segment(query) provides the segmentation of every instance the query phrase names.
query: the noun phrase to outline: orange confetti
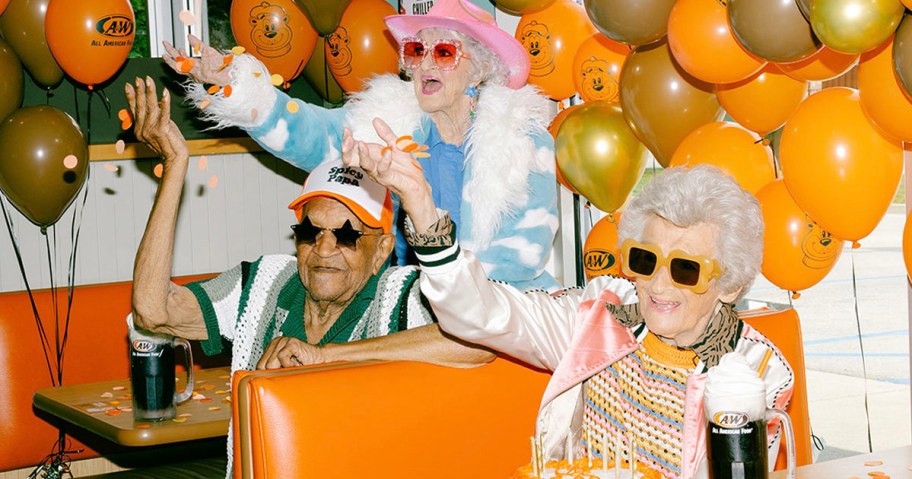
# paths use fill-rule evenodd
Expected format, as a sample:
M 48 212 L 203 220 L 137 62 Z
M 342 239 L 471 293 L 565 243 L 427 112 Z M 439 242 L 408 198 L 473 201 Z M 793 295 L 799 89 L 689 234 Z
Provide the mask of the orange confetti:
M 216 70 L 219 72 L 221 71 L 231 64 L 233 60 L 234 56 L 232 55 L 227 55 L 223 57 L 223 64 Z
M 194 45 L 193 45 L 191 49 L 194 54 L 198 56 L 200 53 L 200 44 L 198 43 Z
M 198 106 L 201 110 L 206 108 L 207 107 L 211 104 L 211 101 L 208 99 L 203 99 Z
M 118 117 L 121 121 L 121 129 L 126 130 L 130 128 L 133 124 L 132 120 L 132 116 L 129 111 L 125 109 L 121 109 L 118 113 Z
M 176 57 L 175 58 L 175 62 L 180 63 L 181 63 L 187 60 L 188 59 L 182 56 L 178 56 Z
M 277 87 L 281 86 L 284 82 L 284 78 L 281 75 L 277 74 L 273 74 L 270 78 L 273 85 Z
M 208 165 L 208 158 L 205 155 L 201 156 L 200 155 L 197 166 L 198 170 L 202 171 L 206 169 Z M 203 389 L 205 390 L 205 386 Z
M 254 74 L 255 78 L 259 78 L 261 76 L 262 72 L 254 72 Z
M 116 416 L 121 414 L 121 411 L 118 409 L 113 409 L 105 411 L 105 414 L 109 416 Z
M 115 151 L 119 154 L 123 154 L 125 150 L 125 144 L 124 140 L 120 139 L 115 144 Z
M 187 59 L 186 61 L 178 63 L 179 69 L 182 73 L 188 73 L 193 69 L 195 65 L 195 61 L 192 59 Z
M 231 50 L 233 54 L 238 55 L 245 53 L 246 49 L 242 46 L 234 46 Z
M 79 162 L 77 157 L 74 155 L 70 154 L 65 157 L 63 161 L 64 166 L 68 169 L 72 169 L 77 167 Z
M 134 409 L 131 407 L 121 407 L 120 410 L 124 412 L 130 412 Z
M 255 120 L 256 119 L 258 115 L 258 111 L 256 108 L 252 108 L 251 111 L 251 120 Z
M 120 401 L 116 401 L 110 401 L 109 404 L 113 406 L 118 406 L 120 403 Z
M 225 390 L 219 390 L 215 391 L 215 394 L 227 394 L 231 391 Z
M 224 402 L 231 402 L 231 398 L 230 396 L 226 396 L 221 400 Z
M 880 477 L 885 476 L 885 473 L 880 471 L 872 471 L 868 473 L 869 476 L 874 477 Z
M 217 406 L 213 406 L 208 408 L 209 411 L 217 411 L 221 409 L 221 408 Z
M 218 180 L 217 176 L 213 175 L 214 176 L 211 176 L 208 184 L 210 189 L 214 189 L 216 188 L 218 184 Z
M 150 428 L 150 425 L 148 424 L 139 424 L 135 426 L 135 428 L 140 429 L 146 429 Z
M 232 85 L 228 84 L 230 85 L 225 85 L 223 89 L 223 94 L 225 98 L 226 98 L 230 97 L 233 91 Z
M 293 99 L 286 104 L 286 109 L 291 113 L 296 113 L 298 112 L 300 107 L 299 106 Z
M 181 413 L 183 414 L 179 414 L 178 417 L 189 417 L 193 415 L 190 413 Z
M 875 466 L 879 466 L 883 464 L 883 461 L 876 460 L 874 461 L 868 461 L 863 464 L 866 466 L 870 466 L 868 467 Z
M 115 165 L 111 163 L 105 163 L 104 165 L 104 169 L 111 172 L 117 172 L 119 168 Z
M 126 389 L 126 387 L 124 386 L 116 386 L 111 389 L 114 391 L 121 391 Z
M 161 178 L 163 173 L 163 164 L 159 163 L 153 168 L 153 173 L 156 178 Z
M 187 421 L 187 418 L 185 417 L 175 417 L 177 418 L 173 418 L 172 421 L 178 423 L 182 423 Z
M 200 399 L 200 402 L 210 402 L 214 400 L 211 398 L 205 397 Z
M 184 9 L 179 14 L 179 18 L 182 23 L 187 26 L 193 25 L 197 20 L 191 11 Z
M 207 93 L 211 95 L 213 95 L 219 91 L 220 89 L 220 87 L 216 85 L 212 85 L 207 89 Z
M 100 395 L 102 396 L 99 397 L 106 398 L 112 398 L 113 396 L 114 395 L 110 392 L 106 392 Z

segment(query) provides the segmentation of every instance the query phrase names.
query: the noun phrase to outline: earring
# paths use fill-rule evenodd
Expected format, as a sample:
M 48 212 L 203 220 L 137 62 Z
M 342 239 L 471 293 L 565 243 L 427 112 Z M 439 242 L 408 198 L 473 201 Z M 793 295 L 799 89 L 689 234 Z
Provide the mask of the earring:
M 479 93 L 477 85 L 468 85 L 465 90 L 464 94 L 469 97 L 470 104 L 469 117 L 472 119 L 474 119 L 476 112 L 476 101 L 478 97 Z

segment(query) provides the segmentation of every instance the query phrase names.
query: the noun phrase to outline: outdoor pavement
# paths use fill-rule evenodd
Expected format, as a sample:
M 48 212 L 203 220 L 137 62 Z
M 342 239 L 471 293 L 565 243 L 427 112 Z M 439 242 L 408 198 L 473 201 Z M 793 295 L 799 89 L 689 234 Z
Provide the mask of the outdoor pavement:
M 912 443 L 912 404 L 910 392 L 908 281 L 902 257 L 902 234 L 906 215 L 902 205 L 894 205 L 874 231 L 860 242 L 862 247 L 854 249 L 847 243 L 835 267 L 820 283 L 802 292 L 799 298 L 792 300 L 787 293 L 760 277 L 747 296 L 748 300 L 782 305 L 793 304 L 801 319 L 806 360 L 810 415 L 813 431 L 826 445 L 817 461 L 826 460 L 869 451 L 869 429 L 870 433 L 870 450 L 878 451 Z

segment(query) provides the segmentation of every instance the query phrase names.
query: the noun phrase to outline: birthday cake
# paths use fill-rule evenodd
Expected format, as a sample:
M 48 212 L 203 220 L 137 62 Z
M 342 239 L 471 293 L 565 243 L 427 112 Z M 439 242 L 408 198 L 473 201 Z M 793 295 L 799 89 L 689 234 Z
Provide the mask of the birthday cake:
M 618 469 L 614 460 L 609 461 L 605 467 L 600 458 L 592 459 L 591 464 L 587 458 L 581 458 L 571 462 L 564 460 L 554 460 L 546 462 L 541 471 L 536 471 L 532 464 L 525 465 L 517 469 L 509 479 L 663 479 L 662 475 L 654 470 L 639 464 L 632 476 L 628 461 L 622 461 Z

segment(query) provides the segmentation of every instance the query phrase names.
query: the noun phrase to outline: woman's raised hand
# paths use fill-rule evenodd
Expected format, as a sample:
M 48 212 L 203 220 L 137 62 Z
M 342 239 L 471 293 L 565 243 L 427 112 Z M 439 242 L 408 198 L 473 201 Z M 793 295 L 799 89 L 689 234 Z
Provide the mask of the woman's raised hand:
M 133 119 L 135 136 L 140 141 L 146 144 L 163 158 L 165 169 L 179 161 L 187 162 L 189 157 L 188 145 L 180 130 L 171 118 L 170 113 L 171 96 L 168 90 L 164 88 L 160 102 L 157 96 L 155 84 L 149 76 L 144 79 L 137 77 L 134 84 L 129 83 L 125 84 L 125 94 Z
M 203 43 L 196 37 L 191 34 L 188 38 L 192 51 L 199 50 L 201 58 L 193 58 L 182 49 L 178 50 L 168 42 L 163 42 L 166 53 L 162 58 L 172 69 L 198 83 L 216 85 L 221 87 L 231 82 L 230 72 L 227 67 L 233 58 L 231 54 L 226 55 Z

